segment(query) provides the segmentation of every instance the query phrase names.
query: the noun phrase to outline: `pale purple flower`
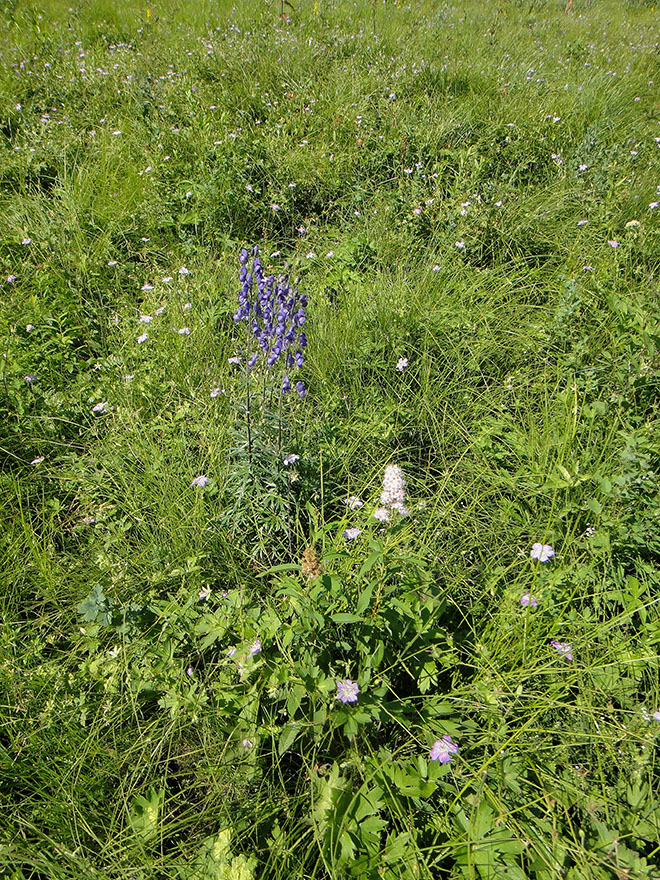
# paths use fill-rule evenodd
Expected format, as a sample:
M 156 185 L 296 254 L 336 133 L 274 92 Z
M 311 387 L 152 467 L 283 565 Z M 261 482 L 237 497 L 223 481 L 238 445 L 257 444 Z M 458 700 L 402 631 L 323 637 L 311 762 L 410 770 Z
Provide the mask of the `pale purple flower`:
M 192 676 L 194 671 L 192 667 L 190 666 L 189 666 L 186 671 L 186 674 L 190 677 Z
M 32 239 L 28 237 L 24 237 L 26 238 L 23 238 L 22 243 L 23 245 L 27 245 L 31 244 L 32 240 Z
M 142 323 L 147 324 L 151 323 L 153 321 L 153 317 L 150 315 L 140 315 L 139 321 Z
M 36 466 L 40 464 L 44 461 L 44 456 L 40 456 L 31 461 L 31 465 Z
M 252 740 L 251 740 L 247 738 L 243 739 L 242 744 L 243 748 L 247 750 L 253 747 L 254 744 Z
M 183 327 L 177 331 L 179 336 L 185 336 L 190 335 L 190 328 L 186 327 Z
M 608 244 L 613 248 L 615 249 L 619 247 L 619 242 L 615 240 L 608 240 Z
M 144 342 L 149 340 L 149 336 L 146 332 L 142 334 L 137 338 L 137 343 L 140 344 L 144 343 Z
M 18 277 L 14 274 L 10 274 L 7 278 L 7 283 L 12 284 L 16 282 L 17 278 Z
M 228 364 L 236 365 L 240 364 L 241 360 L 242 359 L 238 356 L 232 356 L 227 359 Z
M 361 535 L 361 529 L 353 527 L 348 529 L 344 530 L 343 535 L 346 538 L 350 540 L 355 540 Z
M 209 587 L 205 586 L 199 592 L 199 600 L 204 601 L 208 600 L 211 594 L 211 591 Z
M 155 314 L 156 316 L 160 316 L 164 312 L 165 308 L 163 305 L 155 310 Z
M 111 260 L 106 264 L 110 267 L 115 266 L 118 264 L 118 261 L 116 260 Z
M 660 710 L 654 712 L 652 716 L 654 720 L 660 722 Z
M 572 644 L 565 642 L 561 642 L 554 640 L 551 643 L 553 647 L 560 655 L 571 661 L 573 660 L 572 648 Z
M 108 406 L 108 402 L 102 402 L 97 404 L 92 408 L 92 412 L 97 413 L 104 413 Z
M 521 606 L 526 607 L 538 607 L 538 602 L 535 596 L 531 595 L 528 591 L 521 596 L 520 601 Z
M 190 270 L 189 270 L 184 266 L 183 266 L 178 270 L 178 274 L 181 276 L 186 276 L 190 274 Z
M 358 696 L 360 692 L 358 687 L 358 683 L 348 679 L 336 681 L 337 691 L 336 699 L 340 700 L 343 704 L 357 702 Z
M 192 309 L 192 303 L 190 302 L 188 302 L 184 304 L 182 308 L 183 311 L 187 311 Z
M 374 518 L 381 522 L 389 521 L 390 517 L 390 513 L 385 507 L 380 507 L 375 510 L 373 514 Z
M 29 374 L 24 376 L 26 383 L 31 384 L 39 378 L 35 375 L 33 374 Z
M 256 639 L 250 648 L 248 652 L 248 656 L 254 656 L 260 653 L 262 649 L 262 645 L 260 640 Z
M 34 325 L 30 324 L 27 324 L 25 328 L 25 329 L 27 333 L 31 333 L 34 329 Z
M 122 378 L 126 381 L 131 381 L 134 377 L 135 374 L 124 374 Z
M 344 500 L 344 504 L 351 510 L 355 510 L 363 507 L 364 502 L 360 498 L 356 496 L 350 496 Z
M 210 478 L 205 475 L 200 475 L 192 480 L 191 485 L 193 487 L 203 488 L 210 482 Z
M 531 559 L 536 559 L 542 563 L 546 562 L 555 555 L 555 552 L 550 545 L 542 544 L 539 542 L 534 543 L 530 553 Z
M 464 241 L 460 240 L 455 242 L 455 246 L 459 249 L 461 250 L 465 250 L 466 246 Z
M 458 753 L 458 745 L 454 743 L 449 735 L 445 735 L 440 739 L 436 740 L 431 748 L 429 756 L 431 760 L 438 761 L 443 764 L 447 763 L 451 760 L 451 755 Z
M 300 456 L 294 453 L 286 455 L 283 459 L 283 465 L 288 466 L 294 464 L 299 460 Z
M 401 372 L 407 367 L 409 363 L 408 358 L 404 357 L 403 357 L 398 360 L 398 361 L 396 365 L 396 369 Z
M 220 395 L 223 391 L 224 390 L 219 387 L 211 388 L 210 395 L 211 398 L 215 398 Z
M 144 282 L 146 283 L 142 286 L 141 290 L 146 291 L 153 290 L 154 288 L 155 287 L 148 282 Z
M 306 395 L 307 395 L 307 391 L 302 381 L 298 381 L 295 386 L 298 394 L 301 399 L 305 399 Z
M 236 650 L 237 650 L 235 646 L 232 646 L 228 648 L 227 652 L 227 656 L 232 657 L 236 654 Z

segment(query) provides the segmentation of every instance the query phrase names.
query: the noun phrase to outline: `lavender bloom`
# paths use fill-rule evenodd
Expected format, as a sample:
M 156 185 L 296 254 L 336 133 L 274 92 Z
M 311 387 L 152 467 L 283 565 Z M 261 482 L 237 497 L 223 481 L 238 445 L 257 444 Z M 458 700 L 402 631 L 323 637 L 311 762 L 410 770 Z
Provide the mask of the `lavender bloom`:
M 456 754 L 458 751 L 458 745 L 454 743 L 449 735 L 444 735 L 440 741 L 440 739 L 435 741 L 431 749 L 429 756 L 431 760 L 436 760 L 443 764 L 448 763 L 450 760 L 452 754 Z
M 305 398 L 307 394 L 307 391 L 302 381 L 298 381 L 296 384 L 296 388 L 297 392 L 301 399 Z
M 282 393 L 283 395 L 289 393 L 291 389 L 291 384 L 288 375 L 285 375 L 284 378 L 282 385 Z
M 544 563 L 554 556 L 555 552 L 551 546 L 542 544 L 540 542 L 536 542 L 533 546 L 530 552 L 530 556 L 532 559 L 536 559 L 540 562 Z
M 256 639 L 250 648 L 248 652 L 248 656 L 254 656 L 261 652 L 262 647 L 260 639 Z
M 343 704 L 357 702 L 358 696 L 360 692 L 357 683 L 349 679 L 345 679 L 336 682 L 337 690 L 337 695 L 336 699 L 340 700 Z
M 209 477 L 205 475 L 200 475 L 192 480 L 191 485 L 192 487 L 201 488 L 205 487 L 210 481 Z
M 535 596 L 531 595 L 528 591 L 521 596 L 520 600 L 520 604 L 524 607 L 538 607 L 538 602 Z
M 343 535 L 346 538 L 350 540 L 356 540 L 361 533 L 361 529 L 353 527 L 348 529 L 344 530 Z
M 569 643 L 553 640 L 551 643 L 553 647 L 560 655 L 564 656 L 567 660 L 572 661 L 573 659 L 572 649 L 572 645 Z

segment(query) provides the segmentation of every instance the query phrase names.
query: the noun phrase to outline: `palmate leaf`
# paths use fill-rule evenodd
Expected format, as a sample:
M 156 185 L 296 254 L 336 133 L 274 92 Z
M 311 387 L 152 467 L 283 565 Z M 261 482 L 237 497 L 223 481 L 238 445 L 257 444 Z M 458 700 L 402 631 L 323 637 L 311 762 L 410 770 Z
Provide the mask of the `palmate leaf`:
M 164 790 L 151 787 L 145 796 L 138 796 L 133 799 L 129 813 L 129 824 L 136 835 L 146 842 L 153 839 L 157 835 L 160 814 L 164 798 Z

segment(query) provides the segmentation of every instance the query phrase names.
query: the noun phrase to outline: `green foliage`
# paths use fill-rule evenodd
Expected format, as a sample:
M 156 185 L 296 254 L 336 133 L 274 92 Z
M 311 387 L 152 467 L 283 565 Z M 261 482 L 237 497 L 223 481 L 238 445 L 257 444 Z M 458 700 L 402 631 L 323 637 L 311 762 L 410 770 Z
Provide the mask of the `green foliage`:
M 660 269 L 657 14 L 651 2 L 390 3 L 145 4 L 11 0 L 0 11 L 0 501 L 2 508 L 0 606 L 0 876 L 14 879 L 319 878 L 373 880 L 655 880 L 660 850 L 658 600 Z M 275 378 L 227 363 L 243 353 L 246 325 L 235 325 L 238 252 L 256 243 L 271 274 L 289 273 L 309 299 L 304 400 L 282 407 Z M 384 468 L 394 462 L 406 473 L 409 516 L 375 520 Z M 430 749 L 446 735 L 460 748 L 445 765 L 430 759 Z M 554 546 L 554 559 L 538 564 L 528 556 L 535 541 Z M 356 682 L 358 701 L 341 703 L 336 683 Z M 570 643 L 573 661 L 558 653 L 552 641 Z

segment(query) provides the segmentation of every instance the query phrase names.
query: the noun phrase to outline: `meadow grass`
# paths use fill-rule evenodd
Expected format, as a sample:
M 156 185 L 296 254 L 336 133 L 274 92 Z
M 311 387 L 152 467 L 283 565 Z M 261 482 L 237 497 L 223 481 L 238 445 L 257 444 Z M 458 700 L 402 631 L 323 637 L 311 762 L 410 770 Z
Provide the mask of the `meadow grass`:
M 0 42 L 0 505 L 0 876 L 16 879 L 464 878 L 468 880 L 610 880 L 660 877 L 659 488 L 660 51 L 657 8 L 639 0 L 466 0 L 462 2 L 136 3 L 6 0 Z M 244 354 L 245 327 L 235 323 L 240 249 L 256 245 L 273 274 L 288 272 L 308 298 L 304 401 L 255 380 L 227 359 Z M 374 519 L 385 466 L 402 467 L 409 513 L 382 526 Z M 430 749 L 446 735 L 459 747 L 446 764 L 431 760 Z M 349 678 L 360 685 L 357 703 L 340 703 L 335 684 Z M 547 563 L 529 557 L 536 542 L 555 548 Z M 246 381 L 252 390 L 248 451 Z

